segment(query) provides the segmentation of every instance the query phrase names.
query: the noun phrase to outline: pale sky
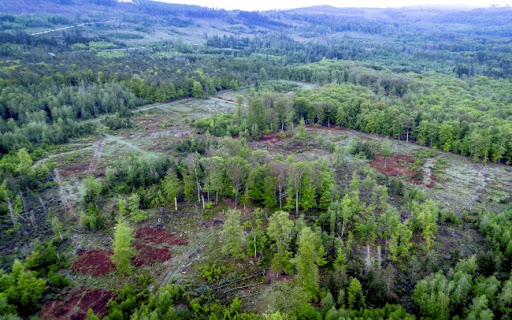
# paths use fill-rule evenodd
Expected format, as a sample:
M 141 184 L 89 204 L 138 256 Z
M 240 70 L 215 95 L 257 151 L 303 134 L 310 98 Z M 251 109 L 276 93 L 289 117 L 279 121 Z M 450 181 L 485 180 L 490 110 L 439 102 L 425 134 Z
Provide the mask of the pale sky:
M 422 5 L 436 6 L 440 5 L 472 7 L 487 7 L 495 4 L 501 6 L 512 5 L 512 0 L 389 0 L 385 1 L 373 0 L 272 0 L 186 0 L 157 0 L 160 1 L 174 3 L 199 5 L 204 7 L 224 9 L 230 10 L 237 9 L 252 11 L 279 9 L 285 9 L 305 7 L 316 5 L 329 5 L 337 7 L 398 7 Z

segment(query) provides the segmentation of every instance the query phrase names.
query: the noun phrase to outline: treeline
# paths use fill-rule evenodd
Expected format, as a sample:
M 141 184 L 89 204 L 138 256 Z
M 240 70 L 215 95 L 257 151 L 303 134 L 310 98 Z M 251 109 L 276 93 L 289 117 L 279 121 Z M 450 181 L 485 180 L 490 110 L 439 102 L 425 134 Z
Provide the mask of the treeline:
M 329 84 L 318 89 L 297 91 L 293 97 L 272 93 L 263 93 L 250 97 L 247 110 L 242 106 L 243 96 L 233 115 L 219 115 L 197 121 L 195 125 L 221 137 L 229 132 L 231 136 L 240 135 L 258 140 L 262 133 L 277 132 L 291 127 L 303 118 L 306 124 L 324 126 L 343 127 L 370 133 L 375 133 L 421 144 L 471 157 L 475 160 L 512 163 L 512 138 L 509 119 L 512 114 L 511 103 L 506 91 L 507 83 L 500 80 L 479 78 L 469 84 L 453 77 L 434 75 L 428 77 L 409 74 L 404 77 L 399 77 L 387 71 L 378 71 L 359 66 L 339 66 L 333 61 L 324 61 L 320 63 L 296 68 L 290 71 L 290 79 L 302 74 L 309 80 Z M 493 96 L 489 98 L 487 92 L 493 86 Z

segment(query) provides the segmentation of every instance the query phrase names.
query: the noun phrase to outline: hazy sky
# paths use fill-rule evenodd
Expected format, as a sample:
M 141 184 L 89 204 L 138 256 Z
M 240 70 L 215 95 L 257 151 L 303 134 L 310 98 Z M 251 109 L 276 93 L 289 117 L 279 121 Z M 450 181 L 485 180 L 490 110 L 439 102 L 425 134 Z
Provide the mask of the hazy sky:
M 389 0 L 385 1 L 373 0 L 286 0 L 196 0 L 157 0 L 166 2 L 198 5 L 213 8 L 252 10 L 262 10 L 281 9 L 305 7 L 315 5 L 331 5 L 337 7 L 401 7 L 415 5 L 452 5 L 459 6 L 486 7 L 495 4 L 502 6 L 507 5 L 512 5 L 512 0 Z

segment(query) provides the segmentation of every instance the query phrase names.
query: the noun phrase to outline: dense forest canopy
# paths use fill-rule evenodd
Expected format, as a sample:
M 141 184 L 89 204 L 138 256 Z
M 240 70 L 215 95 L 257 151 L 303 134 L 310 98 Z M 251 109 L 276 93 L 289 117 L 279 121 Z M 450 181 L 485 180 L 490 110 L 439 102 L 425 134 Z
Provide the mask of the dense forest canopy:
M 0 319 L 304 319 L 512 319 L 511 237 L 512 215 L 512 7 L 495 7 L 468 10 L 420 7 L 398 8 L 338 8 L 327 6 L 261 12 L 231 11 L 142 0 L 125 3 L 112 0 L 4 0 L 0 9 Z

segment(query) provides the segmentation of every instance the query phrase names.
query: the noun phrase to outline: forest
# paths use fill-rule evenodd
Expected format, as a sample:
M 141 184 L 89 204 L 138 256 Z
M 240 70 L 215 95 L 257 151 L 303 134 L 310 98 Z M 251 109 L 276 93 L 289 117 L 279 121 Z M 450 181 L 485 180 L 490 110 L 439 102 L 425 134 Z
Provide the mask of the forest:
M 255 12 L 233 11 L 150 1 L 80 0 L 5 0 L 0 14 L 0 319 L 141 319 L 319 319 L 339 320 L 380 319 L 512 319 L 512 21 L 512 8 L 496 6 L 476 9 L 420 7 L 392 8 L 338 8 L 327 6 Z

